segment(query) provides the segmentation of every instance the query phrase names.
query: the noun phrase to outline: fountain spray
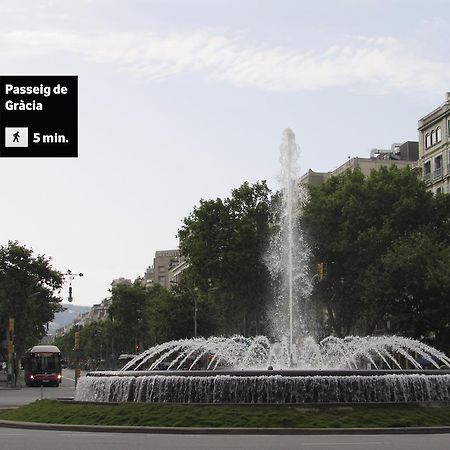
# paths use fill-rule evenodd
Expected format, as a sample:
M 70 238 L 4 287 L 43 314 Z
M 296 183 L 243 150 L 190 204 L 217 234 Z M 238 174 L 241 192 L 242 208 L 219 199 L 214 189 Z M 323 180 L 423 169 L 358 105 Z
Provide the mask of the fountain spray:
M 291 367 L 298 364 L 297 344 L 300 339 L 308 334 L 305 313 L 305 302 L 311 292 L 311 283 L 308 271 L 310 253 L 299 224 L 301 209 L 307 198 L 307 193 L 305 189 L 299 182 L 299 170 L 298 163 L 300 151 L 295 139 L 295 135 L 291 129 L 286 129 L 283 133 L 280 148 L 281 171 L 280 175 L 281 195 L 281 203 L 279 213 L 279 233 L 273 237 L 270 247 L 267 262 L 273 279 L 281 280 L 275 298 L 275 310 L 273 315 L 272 326 L 273 333 L 281 342 L 285 342 L 287 357 Z

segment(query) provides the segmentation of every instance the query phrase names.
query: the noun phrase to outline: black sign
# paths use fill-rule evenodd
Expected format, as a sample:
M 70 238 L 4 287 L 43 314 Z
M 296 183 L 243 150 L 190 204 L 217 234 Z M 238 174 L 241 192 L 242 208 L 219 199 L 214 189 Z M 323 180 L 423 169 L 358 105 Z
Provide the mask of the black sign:
M 78 157 L 78 76 L 0 76 L 0 157 Z

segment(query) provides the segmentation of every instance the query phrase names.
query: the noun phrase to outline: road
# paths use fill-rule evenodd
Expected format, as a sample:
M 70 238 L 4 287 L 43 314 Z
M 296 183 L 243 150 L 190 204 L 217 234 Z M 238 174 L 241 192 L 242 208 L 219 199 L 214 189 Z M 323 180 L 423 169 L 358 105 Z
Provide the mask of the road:
M 0 430 L 0 448 L 11 450 L 50 450 L 54 449 L 77 450 L 81 449 L 86 450 L 120 449 L 135 450 L 149 449 L 156 450 L 171 450 L 175 449 L 196 450 L 222 449 L 227 450 L 323 450 L 380 450 L 384 449 L 395 450 L 447 450 L 450 446 L 450 435 L 340 435 L 270 436 L 232 435 L 228 436 L 214 435 L 174 435 L 144 434 L 65 432 L 51 431 L 8 429 L 4 428 Z
M 24 405 L 41 398 L 42 393 L 44 398 L 52 398 L 50 399 L 65 397 L 73 397 L 75 391 L 74 374 L 74 370 L 66 369 L 63 372 L 63 380 L 61 384 L 58 388 L 52 387 L 44 387 L 42 391 L 40 387 L 30 387 L 24 386 L 20 389 L 0 389 L 0 408 L 6 408 Z M 18 381 L 23 383 L 23 379 Z

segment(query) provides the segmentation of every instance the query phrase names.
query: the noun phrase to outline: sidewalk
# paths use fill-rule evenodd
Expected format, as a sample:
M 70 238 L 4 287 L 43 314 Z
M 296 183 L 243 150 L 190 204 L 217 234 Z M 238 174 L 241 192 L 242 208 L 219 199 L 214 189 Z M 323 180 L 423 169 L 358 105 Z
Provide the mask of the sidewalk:
M 7 374 L 2 371 L 4 370 L 1 370 L 0 373 L 0 388 L 3 387 L 5 387 L 7 384 Z
M 8 376 L 6 372 L 0 371 L 0 389 L 11 389 L 11 388 L 8 384 Z M 22 387 L 22 373 L 20 370 L 18 377 L 18 379 L 14 388 L 15 389 L 21 389 Z

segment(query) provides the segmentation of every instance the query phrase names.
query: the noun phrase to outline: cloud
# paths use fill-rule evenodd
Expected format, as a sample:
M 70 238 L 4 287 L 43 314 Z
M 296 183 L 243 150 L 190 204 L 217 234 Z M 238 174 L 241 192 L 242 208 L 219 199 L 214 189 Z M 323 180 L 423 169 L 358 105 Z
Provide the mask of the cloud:
M 13 31 L 0 33 L 0 58 L 20 58 L 67 53 L 75 55 L 89 63 L 106 64 L 139 76 L 163 79 L 177 74 L 194 73 L 209 79 L 242 87 L 250 87 L 267 91 L 290 92 L 340 87 L 351 90 L 358 89 L 367 89 L 379 92 L 404 91 L 423 91 L 428 92 L 447 89 L 447 77 L 450 67 L 450 63 L 433 60 L 415 53 L 414 48 L 406 45 L 391 37 L 347 37 L 345 44 L 333 45 L 321 51 L 311 51 L 307 52 L 270 46 L 266 44 L 247 44 L 242 37 L 234 38 L 205 31 L 185 33 L 174 33 L 165 35 L 147 32 L 101 32 L 95 33 L 28 31 Z

